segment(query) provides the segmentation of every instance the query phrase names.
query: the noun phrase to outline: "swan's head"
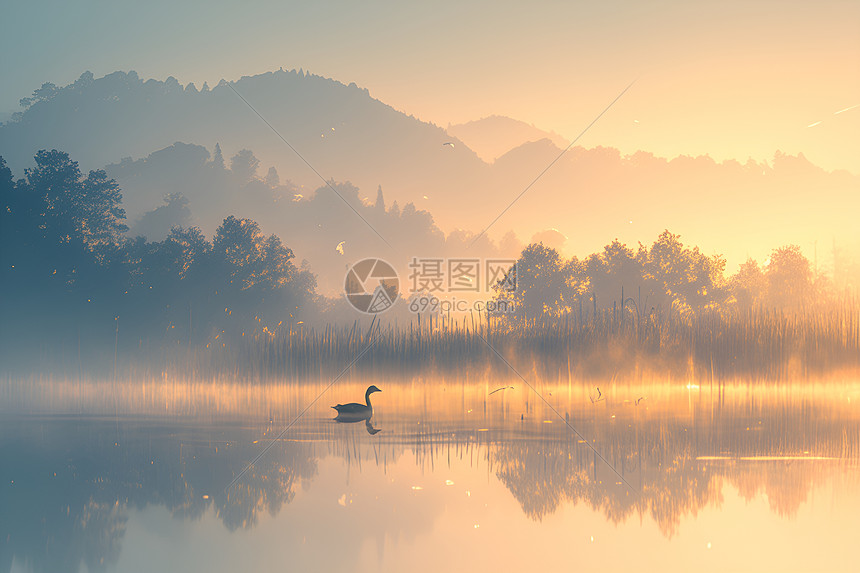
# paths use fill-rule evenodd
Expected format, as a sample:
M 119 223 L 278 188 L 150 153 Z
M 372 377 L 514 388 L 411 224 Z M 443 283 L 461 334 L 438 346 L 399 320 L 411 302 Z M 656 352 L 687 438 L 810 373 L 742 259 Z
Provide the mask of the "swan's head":
M 383 392 L 379 388 L 374 385 L 372 385 L 367 389 L 366 394 L 369 395 L 376 392 Z

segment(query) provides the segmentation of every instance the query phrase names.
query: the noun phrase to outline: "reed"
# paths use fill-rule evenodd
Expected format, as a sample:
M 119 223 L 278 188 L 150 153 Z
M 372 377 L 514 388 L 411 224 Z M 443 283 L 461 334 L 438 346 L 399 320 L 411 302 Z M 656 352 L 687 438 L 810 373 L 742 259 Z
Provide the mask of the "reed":
M 702 312 L 694 315 L 671 311 L 640 316 L 623 306 L 590 312 L 586 317 L 574 312 L 558 317 L 514 321 L 499 317 L 483 317 L 479 320 L 454 319 L 446 316 L 397 325 L 374 319 L 367 331 L 355 324 L 349 326 L 285 327 L 241 337 L 220 333 L 217 343 L 191 351 L 178 349 L 164 362 L 164 371 L 191 378 L 290 379 L 333 377 L 360 355 L 351 372 L 369 376 L 432 374 L 475 376 L 491 374 L 515 375 L 490 347 L 499 353 L 522 375 L 586 380 L 611 378 L 714 381 L 743 380 L 769 381 L 819 379 L 842 374 L 855 375 L 860 367 L 860 308 L 853 303 L 822 310 L 792 313 L 762 308 L 741 312 Z

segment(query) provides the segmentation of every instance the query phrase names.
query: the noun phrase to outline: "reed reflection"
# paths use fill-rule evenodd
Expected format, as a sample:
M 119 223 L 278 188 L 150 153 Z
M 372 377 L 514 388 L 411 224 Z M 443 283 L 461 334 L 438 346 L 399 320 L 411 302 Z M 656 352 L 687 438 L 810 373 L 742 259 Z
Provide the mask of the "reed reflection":
M 374 418 L 387 429 L 382 434 L 367 417 L 364 430 L 320 416 L 303 418 L 226 493 L 223 488 L 280 432 L 285 416 L 282 412 L 240 420 L 161 419 L 124 417 L 31 416 L 0 421 L 0 507 L 0 543 L 3 547 L 0 571 L 11 571 L 13 558 L 37 572 L 103 568 L 119 556 L 130 510 L 154 506 L 166 507 L 178 519 L 198 520 L 211 510 L 228 530 L 251 529 L 263 514 L 276 515 L 293 503 L 303 484 L 318 479 L 321 459 L 338 458 L 359 473 L 365 463 L 385 468 L 411 456 L 423 474 L 434 473 L 456 465 L 492 475 L 508 489 L 528 518 L 539 521 L 565 505 L 584 503 L 617 524 L 636 516 L 652 518 L 666 537 L 675 534 L 683 517 L 722 503 L 722 489 L 729 484 L 750 500 L 764 492 L 775 515 L 792 520 L 815 487 L 832 481 L 848 492 L 860 489 L 860 419 L 851 403 L 853 389 L 807 392 L 735 389 L 713 396 L 700 390 L 675 391 L 601 386 L 605 400 L 594 404 L 587 398 L 590 388 L 546 389 L 550 400 L 613 466 L 606 465 L 559 420 L 535 403 L 534 395 L 509 391 L 489 395 L 493 387 L 453 386 L 427 391 L 393 387 Z M 613 471 L 614 469 L 639 491 L 630 491 Z M 398 527 L 419 527 L 407 518 Z M 636 397 L 648 394 L 649 400 L 636 404 Z

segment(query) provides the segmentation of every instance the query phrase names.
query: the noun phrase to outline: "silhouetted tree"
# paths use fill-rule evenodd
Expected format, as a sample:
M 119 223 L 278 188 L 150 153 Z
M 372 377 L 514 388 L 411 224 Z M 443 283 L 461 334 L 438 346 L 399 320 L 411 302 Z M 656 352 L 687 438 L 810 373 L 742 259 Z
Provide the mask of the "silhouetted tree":
M 256 222 L 249 219 L 239 219 L 230 215 L 216 231 L 213 243 L 213 251 L 216 258 L 224 268 L 225 274 L 233 288 L 243 290 L 254 288 L 271 289 L 284 285 L 292 274 L 294 267 L 290 261 L 294 256 L 291 250 L 283 246 L 276 236 L 265 237 Z
M 584 262 L 588 290 L 592 295 L 597 297 L 598 306 L 604 307 L 616 304 L 620 307 L 622 303 L 621 297 L 623 292 L 625 299 L 638 292 L 645 284 L 645 266 L 647 262 L 647 250 L 641 244 L 637 254 L 616 239 L 604 248 L 602 253 L 590 255 Z
M 0 315 L 5 323 L 0 335 L 4 359 L 17 348 L 28 348 L 28 337 L 36 337 L 42 350 L 68 342 L 68 336 L 105 341 L 114 335 L 120 318 L 127 342 L 141 344 L 149 337 L 166 344 L 202 339 L 223 322 L 225 306 L 239 309 L 234 325 L 241 329 L 255 313 L 282 317 L 316 301 L 316 280 L 307 267 L 298 272 L 292 262 L 294 255 L 276 235 L 264 236 L 255 221 L 229 216 L 219 228 L 213 243 L 208 242 L 198 227 L 167 226 L 188 221 L 188 204 L 181 194 L 168 194 L 166 204 L 142 219 L 151 223 L 160 218 L 166 238 L 160 241 L 127 238 L 119 186 L 102 171 L 92 171 L 85 178 L 67 154 L 57 151 L 37 153 L 35 167 L 25 171 L 26 177 L 15 183 L 4 159 L 0 157 L 0 279 Z M 182 147 L 203 164 L 197 148 Z
M 758 262 L 752 259 L 749 259 L 741 265 L 737 273 L 730 278 L 729 285 L 730 290 L 735 299 L 737 305 L 740 310 L 748 310 L 756 307 L 765 302 L 765 298 L 767 294 L 767 279 Z
M 38 103 L 49 101 L 59 93 L 59 89 L 54 83 L 44 83 L 40 88 L 36 89 L 31 97 L 22 98 L 19 102 L 22 107 L 27 108 Z
M 240 181 L 245 182 L 255 177 L 260 162 L 249 149 L 242 149 L 231 158 L 231 171 Z
M 47 241 L 54 244 L 67 243 L 77 239 L 93 250 L 101 246 L 117 244 L 128 227 L 122 222 L 126 215 L 121 205 L 122 196 L 116 181 L 108 178 L 104 170 L 92 171 L 84 180 L 76 162 L 72 161 L 67 154 L 56 150 L 48 151 L 42 150 L 36 156 L 36 168 L 26 170 L 26 188 L 28 193 L 37 198 L 41 203 L 39 227 Z
M 539 243 L 526 246 L 512 271 L 517 289 L 513 291 L 502 288 L 496 289 L 498 299 L 512 301 L 515 305 L 517 318 L 538 318 L 544 315 L 557 316 L 569 310 L 570 300 L 568 282 L 564 272 L 565 263 L 557 251 Z
M 770 261 L 766 268 L 766 275 L 768 283 L 768 296 L 770 304 L 787 308 L 798 308 L 808 303 L 812 292 L 812 275 L 809 262 L 796 245 L 789 245 L 774 250 L 770 257 Z
M 179 263 L 179 277 L 183 280 L 199 275 L 203 267 L 207 265 L 212 253 L 212 244 L 207 241 L 198 227 L 193 227 L 185 229 L 181 227 L 173 227 L 166 240 L 180 245 Z
M 219 169 L 226 169 L 225 163 L 221 149 L 220 144 L 216 143 L 212 162 L 215 167 Z
M 374 206 L 377 211 L 384 213 L 385 211 L 385 202 L 383 192 L 381 185 L 379 185 L 378 188 L 375 202 Z
M 265 178 L 265 182 L 267 186 L 271 188 L 277 188 L 280 184 L 280 179 L 276 168 L 273 166 L 269 168 L 269 169 Z
M 667 299 L 668 304 L 676 307 L 682 312 L 702 309 L 720 301 L 724 295 L 721 282 L 725 262 L 720 256 L 710 258 L 700 253 L 697 247 L 691 249 L 686 247 L 681 243 L 679 235 L 672 234 L 667 230 L 660 235 L 648 252 L 648 258 L 645 268 L 646 273 L 657 281 L 657 287 Z

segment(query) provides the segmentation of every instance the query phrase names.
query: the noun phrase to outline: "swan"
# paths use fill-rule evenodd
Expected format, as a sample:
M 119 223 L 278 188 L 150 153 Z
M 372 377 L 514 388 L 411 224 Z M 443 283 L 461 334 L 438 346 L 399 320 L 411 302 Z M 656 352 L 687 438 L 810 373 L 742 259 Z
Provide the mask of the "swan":
M 331 407 L 338 412 L 338 416 L 353 417 L 364 417 L 368 418 L 372 415 L 373 411 L 370 399 L 370 395 L 375 392 L 381 392 L 381 390 L 374 385 L 372 385 L 367 388 L 365 395 L 366 405 L 358 403 L 340 404 Z

